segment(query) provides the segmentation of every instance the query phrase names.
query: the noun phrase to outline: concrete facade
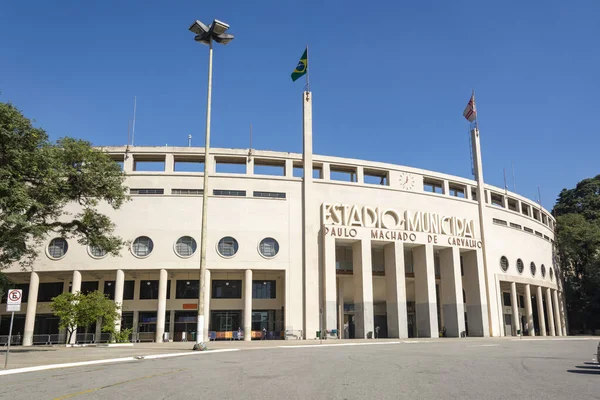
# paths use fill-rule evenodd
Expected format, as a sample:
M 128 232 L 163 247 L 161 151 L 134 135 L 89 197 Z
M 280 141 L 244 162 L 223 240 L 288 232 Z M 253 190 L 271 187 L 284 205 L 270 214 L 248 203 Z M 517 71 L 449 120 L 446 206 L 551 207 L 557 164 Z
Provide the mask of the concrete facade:
M 271 337 L 297 336 L 314 339 L 320 333 L 331 338 L 471 336 L 536 335 L 564 335 L 566 326 L 559 269 L 553 262 L 554 220 L 550 213 L 535 202 L 517 194 L 473 180 L 405 166 L 312 154 L 312 99 L 303 96 L 305 154 L 239 149 L 212 149 L 208 219 L 206 319 L 207 331 L 215 332 L 217 338 L 230 338 L 240 331 L 244 339 L 261 338 L 263 330 Z M 193 246 L 192 254 L 178 254 L 179 238 L 190 237 L 200 244 L 204 148 L 187 147 L 105 147 L 105 151 L 122 164 L 133 199 L 116 212 L 104 204 L 99 208 L 116 222 L 116 233 L 128 241 L 144 236 L 153 240 L 150 252 L 140 255 L 135 243 L 118 257 L 100 256 L 70 238 L 64 256 L 54 257 L 48 246 L 54 237 L 49 237 L 31 273 L 15 267 L 5 271 L 13 281 L 30 287 L 23 314 L 23 345 L 35 343 L 35 335 L 55 334 L 51 323 L 37 322 L 36 316 L 51 317 L 48 299 L 37 300 L 43 284 L 61 283 L 66 290 L 84 290 L 88 287 L 114 291 L 114 300 L 122 306 L 123 324 L 147 340 L 190 340 L 198 300 L 188 296 L 184 285 L 193 285 L 198 278 L 200 252 Z M 263 247 L 263 239 L 275 239 L 276 247 Z M 222 238 L 233 238 L 236 242 L 221 242 Z

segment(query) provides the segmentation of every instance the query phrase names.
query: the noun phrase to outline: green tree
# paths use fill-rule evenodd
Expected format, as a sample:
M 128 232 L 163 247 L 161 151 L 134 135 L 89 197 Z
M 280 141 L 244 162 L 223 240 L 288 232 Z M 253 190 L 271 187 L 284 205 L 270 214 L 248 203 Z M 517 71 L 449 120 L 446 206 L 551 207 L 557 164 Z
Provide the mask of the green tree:
M 119 307 L 105 295 L 97 291 L 84 294 L 80 292 L 75 293 L 65 292 L 53 298 L 50 306 L 55 316 L 59 317 L 59 327 L 66 329 L 67 333 L 66 341 L 68 344 L 76 328 L 80 332 L 88 329 L 93 323 L 101 320 L 102 325 L 101 328 L 102 332 L 115 333 L 114 327 L 116 322 L 119 317 L 118 312 Z
M 558 257 L 565 285 L 568 318 L 571 331 L 584 332 L 600 328 L 600 175 L 593 178 L 585 179 L 578 183 L 574 189 L 562 189 L 554 209 L 554 213 L 557 218 L 557 245 Z
M 127 200 L 127 188 L 123 185 L 125 177 L 119 166 L 105 152 L 92 148 L 90 142 L 64 137 L 55 142 L 50 141 L 45 131 L 36 127 L 12 104 L 0 102 L 0 270 L 18 262 L 23 266 L 31 265 L 37 256 L 41 243 L 50 233 L 67 238 L 75 237 L 81 245 L 97 246 L 116 256 L 125 243 L 118 237 L 113 235 L 114 225 L 108 217 L 97 210 L 99 203 L 106 203 L 116 210 Z

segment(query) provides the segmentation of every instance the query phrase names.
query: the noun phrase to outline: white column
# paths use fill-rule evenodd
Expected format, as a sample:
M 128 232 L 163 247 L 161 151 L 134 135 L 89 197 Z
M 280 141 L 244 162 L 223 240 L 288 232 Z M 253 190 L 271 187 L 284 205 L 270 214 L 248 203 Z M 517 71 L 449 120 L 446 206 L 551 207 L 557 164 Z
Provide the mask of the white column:
M 405 269 L 404 258 L 404 250 L 402 242 L 397 241 L 384 246 L 385 277 L 386 285 L 386 305 L 387 319 L 388 337 L 395 338 L 408 338 L 407 312 L 406 303 Z
M 338 310 L 338 336 L 340 339 L 344 339 L 344 286 L 345 280 L 340 277 L 338 280 L 337 308 Z
M 318 208 L 318 202 L 314 199 L 313 182 L 312 117 L 312 93 L 306 91 L 302 93 L 303 115 L 303 166 L 304 170 L 303 181 L 303 201 L 302 205 L 303 217 L 303 264 L 304 278 L 303 331 L 306 339 L 315 338 L 320 325 L 320 296 L 318 295 L 320 286 L 319 261 L 319 240 L 318 233 L 320 229 L 320 222 Z M 286 310 L 287 315 L 291 310 Z
M 212 284 L 211 283 L 211 271 L 207 269 L 205 271 L 205 278 L 204 303 L 205 316 L 204 321 L 204 328 L 205 336 L 208 337 L 210 317 L 210 304 Z
M 559 301 L 560 313 L 562 325 L 562 334 L 563 336 L 567 336 L 567 327 L 566 314 L 564 302 L 564 292 L 559 292 L 558 295 Z
M 510 286 L 510 290 L 512 309 L 512 319 L 513 331 L 514 329 L 513 335 L 518 335 L 518 331 L 521 331 L 520 322 L 519 311 L 518 298 L 516 290 L 516 283 L 511 281 Z
M 244 291 L 244 341 L 251 341 L 252 337 L 252 281 L 253 271 L 249 269 L 245 270 Z
M 555 323 L 556 336 L 561 336 L 563 329 L 562 331 L 561 315 L 559 307 L 558 299 L 556 290 L 551 290 L 552 294 L 552 298 L 554 307 Z
M 33 336 L 35 319 L 37 306 L 37 302 L 39 286 L 39 277 L 37 273 L 32 271 L 30 277 L 29 288 L 29 292 L 27 302 L 26 315 L 23 339 L 23 346 L 31 346 L 33 341 Z
M 73 271 L 73 275 L 71 289 L 71 293 L 75 294 L 81 291 L 81 287 L 82 277 L 80 272 L 76 270 L 77 271 Z M 77 327 L 75 327 L 72 334 L 69 342 L 70 344 L 74 344 L 76 343 L 77 331 Z
M 415 306 L 418 337 L 439 337 L 439 331 L 437 313 L 436 288 L 434 264 L 434 254 L 432 244 L 428 244 L 414 248 L 413 252 L 415 283 Z
M 137 311 L 133 311 L 133 321 L 132 332 L 133 336 L 132 341 L 136 342 L 138 333 L 139 325 L 139 311 L 135 310 Z
M 323 291 L 323 312 L 322 331 L 330 331 L 336 329 L 337 318 L 336 273 L 335 237 L 325 234 L 323 234 Z
M 440 262 L 441 294 L 440 298 L 444 320 L 444 324 L 446 331 L 446 335 L 450 337 L 460 337 L 461 333 L 465 331 L 464 307 L 460 258 L 460 249 L 455 247 L 445 249 L 440 252 Z
M 549 327 L 550 336 L 554 336 L 556 335 L 554 322 L 554 316 L 552 308 L 552 302 L 550 288 L 545 288 L 546 298 L 546 305 L 548 316 L 548 329 Z
M 490 336 L 488 316 L 488 309 L 486 303 L 486 285 L 484 280 L 482 251 L 477 250 L 463 252 L 463 268 L 464 272 L 463 285 L 465 291 L 467 320 L 468 330 L 467 334 L 472 337 L 486 337 Z
M 545 336 L 547 335 L 546 331 L 545 316 L 544 312 L 543 301 L 542 289 L 539 285 L 537 288 L 536 295 L 536 300 L 538 311 L 539 326 L 540 334 L 541 336 Z
M 155 343 L 156 341 L 158 343 L 163 341 L 163 337 L 165 325 L 167 292 L 168 275 L 166 269 L 161 269 L 159 275 L 158 303 L 156 325 Z
M 535 336 L 535 328 L 534 324 L 532 307 L 531 298 L 531 294 L 530 285 L 526 283 L 525 288 L 525 308 L 527 320 L 529 337 L 530 336 Z
M 354 298 L 355 326 L 355 338 L 367 338 L 368 331 L 374 335 L 373 287 L 372 278 L 371 244 L 369 239 L 361 239 L 360 241 L 354 242 L 352 247 L 353 255 Z
M 117 312 L 118 316 L 115 322 L 115 332 L 121 332 L 121 321 L 123 300 L 124 290 L 124 274 L 123 270 L 116 270 L 116 276 L 114 297 L 114 301 L 118 308 Z

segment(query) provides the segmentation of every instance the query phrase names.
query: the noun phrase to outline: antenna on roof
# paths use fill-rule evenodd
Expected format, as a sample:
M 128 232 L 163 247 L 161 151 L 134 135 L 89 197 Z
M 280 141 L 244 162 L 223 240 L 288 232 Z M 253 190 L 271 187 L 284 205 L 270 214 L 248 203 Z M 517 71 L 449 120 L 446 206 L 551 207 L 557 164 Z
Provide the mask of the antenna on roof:
M 540 208 L 542 208 L 541 196 L 540 187 L 538 184 L 538 200 Z
M 192 141 L 192 135 L 190 134 L 188 134 L 188 147 L 191 147 Z
M 512 171 L 513 187 L 513 191 L 516 192 L 516 188 L 515 175 L 514 162 L 512 162 Z
M 136 117 L 136 96 L 134 96 L 134 101 L 133 118 L 132 129 L 131 142 L 132 147 L 134 144 L 135 127 Z
M 504 179 L 504 186 L 505 194 L 508 194 L 508 190 L 507 190 L 508 188 L 506 178 L 506 170 L 504 167 L 503 171 Z

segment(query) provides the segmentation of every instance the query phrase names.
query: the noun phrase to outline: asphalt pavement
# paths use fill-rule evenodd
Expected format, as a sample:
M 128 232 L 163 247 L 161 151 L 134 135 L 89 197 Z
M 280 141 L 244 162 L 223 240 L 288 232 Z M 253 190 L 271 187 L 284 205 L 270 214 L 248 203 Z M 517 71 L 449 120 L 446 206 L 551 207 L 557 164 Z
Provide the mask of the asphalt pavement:
M 312 344 L 283 348 L 270 348 L 265 345 L 249 347 L 239 351 L 218 353 L 202 352 L 189 356 L 86 366 L 0 376 L 0 398 L 13 400 L 24 399 L 308 399 L 344 400 L 365 399 L 600 399 L 600 366 L 594 361 L 598 340 L 557 338 L 553 339 L 519 340 L 504 339 L 419 341 L 398 343 L 374 342 Z

